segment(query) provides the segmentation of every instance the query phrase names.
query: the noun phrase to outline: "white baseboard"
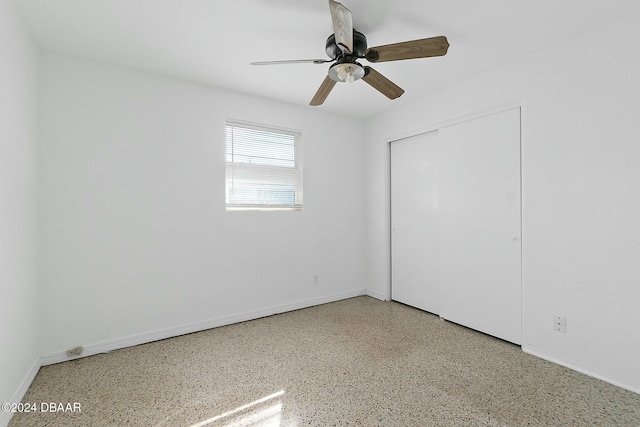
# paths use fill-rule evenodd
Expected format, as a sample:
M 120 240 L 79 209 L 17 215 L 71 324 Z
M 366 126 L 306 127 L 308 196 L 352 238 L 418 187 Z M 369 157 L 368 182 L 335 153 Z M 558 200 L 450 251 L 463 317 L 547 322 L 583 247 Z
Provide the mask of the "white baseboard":
M 67 356 L 66 350 L 45 354 L 41 359 L 43 366 L 112 351 L 119 349 L 147 343 L 209 329 L 260 318 L 272 315 L 337 301 L 358 296 L 365 295 L 365 290 L 362 289 L 315 298 L 301 300 L 281 305 L 273 306 L 258 310 L 244 312 L 233 315 L 219 317 L 200 322 L 168 328 L 92 344 L 83 344 L 83 352 L 81 356 L 71 358 Z
M 369 289 L 365 289 L 365 294 L 372 297 L 382 301 L 389 301 L 390 299 L 389 295 L 386 294 L 375 290 Z
M 27 372 L 13 396 L 9 402 L 10 403 L 17 403 L 21 402 L 23 398 L 38 372 L 41 366 L 41 358 L 37 358 Z M 11 419 L 14 413 L 8 412 L 0 411 L 0 427 L 6 427 Z
M 624 389 L 640 394 L 640 379 L 629 378 L 628 376 L 604 370 L 591 365 L 583 361 L 578 360 L 561 356 L 535 346 L 523 344 L 522 349 L 524 352 L 548 361 L 565 367 Z

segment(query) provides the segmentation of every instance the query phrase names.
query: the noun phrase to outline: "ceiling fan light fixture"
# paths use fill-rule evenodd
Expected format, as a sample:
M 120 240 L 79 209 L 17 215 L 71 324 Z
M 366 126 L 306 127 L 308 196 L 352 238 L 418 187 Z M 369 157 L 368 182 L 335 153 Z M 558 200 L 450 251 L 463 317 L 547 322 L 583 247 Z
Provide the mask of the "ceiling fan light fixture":
M 343 62 L 341 63 L 337 63 L 331 66 L 328 73 L 329 77 L 333 80 L 337 82 L 343 82 L 352 83 L 357 80 L 361 79 L 365 74 L 365 69 L 359 64 L 355 62 Z
M 334 0 L 328 0 L 334 32 L 326 39 L 325 48 L 329 60 L 320 59 L 255 62 L 251 65 L 260 65 L 292 63 L 309 63 L 320 64 L 335 62 L 329 69 L 323 81 L 310 102 L 311 107 L 323 104 L 325 100 L 337 82 L 344 82 L 351 83 L 361 79 L 385 96 L 390 99 L 395 99 L 403 94 L 404 90 L 378 72 L 370 66 L 363 67 L 357 60 L 362 59 L 375 63 L 441 56 L 445 55 L 450 45 L 445 36 L 439 36 L 384 45 L 368 48 L 366 36 L 353 28 L 353 19 L 351 11 L 338 1 Z

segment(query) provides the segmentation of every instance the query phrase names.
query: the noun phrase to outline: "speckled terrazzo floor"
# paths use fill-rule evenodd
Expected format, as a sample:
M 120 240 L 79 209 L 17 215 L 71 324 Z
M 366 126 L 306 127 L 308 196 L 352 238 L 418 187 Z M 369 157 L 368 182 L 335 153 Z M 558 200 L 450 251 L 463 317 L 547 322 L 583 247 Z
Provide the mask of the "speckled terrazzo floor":
M 42 368 L 22 402 L 79 402 L 82 412 L 16 414 L 9 426 L 36 426 L 322 426 L 640 426 L 640 396 L 592 378 L 523 353 L 519 347 L 439 319 L 434 316 L 400 304 L 360 297 L 192 334 Z

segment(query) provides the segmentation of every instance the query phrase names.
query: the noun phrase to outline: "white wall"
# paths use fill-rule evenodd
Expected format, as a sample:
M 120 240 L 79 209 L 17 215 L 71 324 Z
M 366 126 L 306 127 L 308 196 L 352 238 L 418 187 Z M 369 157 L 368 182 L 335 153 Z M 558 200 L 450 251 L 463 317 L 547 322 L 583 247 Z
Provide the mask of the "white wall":
M 57 361 L 63 351 L 79 344 L 96 351 L 289 309 L 361 294 L 365 290 L 364 213 L 364 128 L 361 122 L 323 113 L 319 109 L 301 108 L 127 69 L 47 53 L 42 56 L 41 132 L 42 155 L 41 164 L 42 262 L 46 325 L 44 354 Z M 305 209 L 301 212 L 226 212 L 224 198 L 224 123 L 229 118 L 300 130 L 303 135 Z M 312 275 L 320 275 L 320 285 L 312 286 Z
M 523 101 L 523 223 L 524 349 L 640 392 L 640 343 L 637 339 L 640 267 L 637 262 L 640 254 L 640 145 L 635 122 L 638 111 L 640 59 L 634 53 L 640 46 L 638 15 L 434 95 L 407 107 L 386 113 L 364 124 L 309 108 L 301 108 L 139 72 L 46 53 L 41 59 L 7 0 L 0 0 L 0 91 L 0 343 L 0 401 L 18 400 L 38 368 L 40 354 L 50 354 L 49 361 L 59 360 L 65 349 L 81 344 L 94 351 L 358 294 L 366 285 L 369 293 L 385 299 L 389 291 L 388 140 L 421 128 L 515 100 Z M 224 212 L 223 124 L 226 117 L 302 130 L 305 161 L 305 211 L 270 213 Z M 557 334 L 552 327 L 553 314 L 567 316 L 567 334 Z M 39 118 L 36 123 L 36 90 L 40 90 Z M 320 286 L 311 286 L 313 274 L 320 274 Z M 42 286 L 36 285 L 39 255 Z
M 640 392 L 640 341 L 637 334 L 640 321 L 640 190 L 640 130 L 638 126 L 640 90 L 640 58 L 634 53 L 640 51 L 640 16 L 632 16 L 604 28 L 430 96 L 409 106 L 376 117 L 368 121 L 367 155 L 369 263 L 369 292 L 386 297 L 389 288 L 388 141 L 416 130 L 514 101 L 523 105 L 522 142 L 523 227 L 523 348 L 527 351 Z M 553 315 L 567 316 L 567 334 L 553 331 Z
M 36 130 L 37 49 L 23 28 L 9 0 L 0 0 L 0 55 L 2 62 L 0 69 L 0 403 L 19 399 L 39 366 L 38 300 L 36 270 L 37 255 L 36 186 L 37 175 Z M 8 419 L 8 414 L 0 412 L 0 426 Z

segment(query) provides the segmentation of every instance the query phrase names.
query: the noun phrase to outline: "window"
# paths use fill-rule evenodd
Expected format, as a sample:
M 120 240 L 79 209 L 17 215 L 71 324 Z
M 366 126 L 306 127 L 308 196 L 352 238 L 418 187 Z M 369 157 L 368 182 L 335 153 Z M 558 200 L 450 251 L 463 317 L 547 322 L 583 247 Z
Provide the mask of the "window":
M 267 209 L 282 210 L 286 209 L 301 210 L 303 201 L 302 180 L 302 161 L 301 134 L 292 130 L 273 129 L 257 125 L 226 121 L 226 204 L 227 210 Z

